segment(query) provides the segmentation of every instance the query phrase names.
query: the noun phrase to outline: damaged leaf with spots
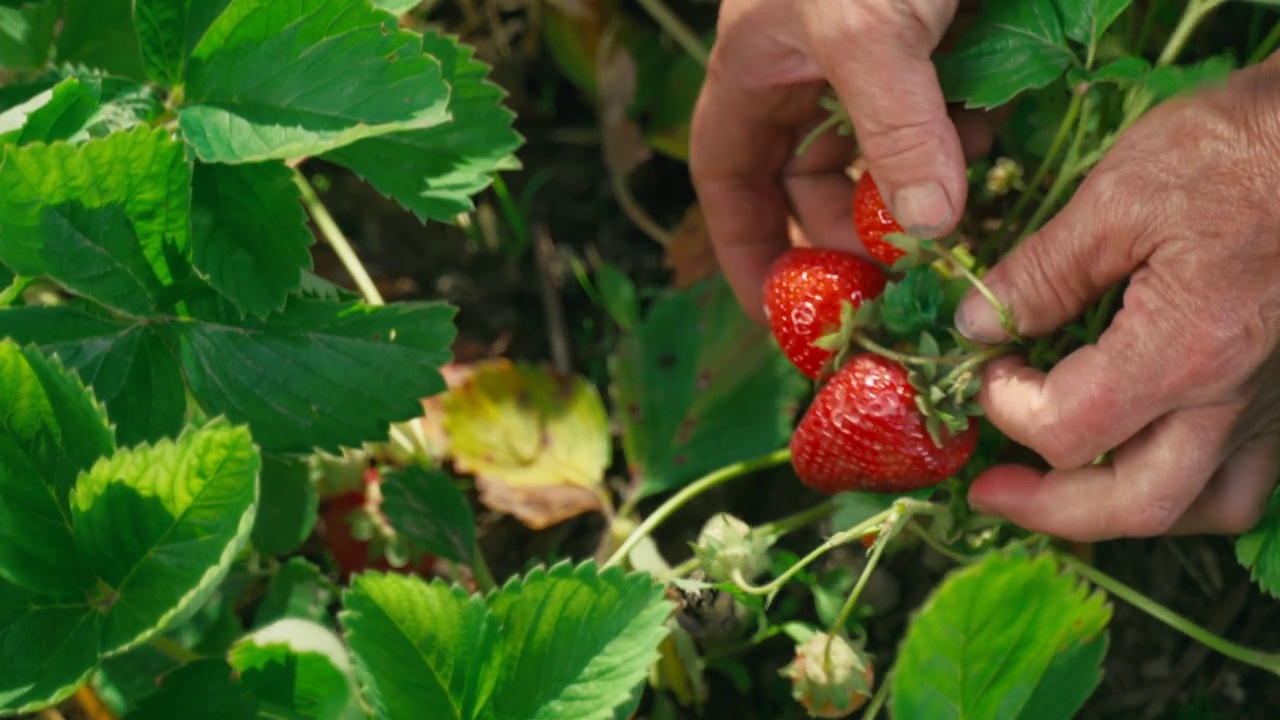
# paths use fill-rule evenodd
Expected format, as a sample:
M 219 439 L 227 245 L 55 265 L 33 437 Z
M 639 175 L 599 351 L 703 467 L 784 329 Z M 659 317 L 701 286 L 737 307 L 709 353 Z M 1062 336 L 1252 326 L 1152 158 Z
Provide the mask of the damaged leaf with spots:
M 443 428 L 448 440 L 447 452 L 458 471 L 475 475 L 481 500 L 488 508 L 513 515 L 531 529 L 542 529 L 587 512 L 604 510 L 610 502 L 602 481 L 611 456 L 607 414 L 599 394 L 586 379 L 559 375 L 546 368 L 500 359 L 475 365 L 469 374 L 439 400 Z
M 718 276 L 687 291 L 670 293 L 652 306 L 638 330 L 623 337 L 610 361 L 613 403 L 630 472 L 639 482 L 639 493 L 649 495 L 678 488 L 714 469 L 772 451 L 787 442 L 796 406 L 807 385 L 772 343 L 766 328 L 748 320 L 722 277 Z

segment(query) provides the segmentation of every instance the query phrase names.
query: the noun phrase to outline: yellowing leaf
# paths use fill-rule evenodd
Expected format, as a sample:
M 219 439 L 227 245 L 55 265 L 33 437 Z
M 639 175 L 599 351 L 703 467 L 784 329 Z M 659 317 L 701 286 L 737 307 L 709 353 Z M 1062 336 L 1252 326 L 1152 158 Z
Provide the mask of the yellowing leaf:
M 547 369 L 501 359 L 478 364 L 469 375 L 440 399 L 443 427 L 449 441 L 448 453 L 458 471 L 475 475 L 482 502 L 495 511 L 510 513 L 532 529 L 541 529 L 583 513 L 604 508 L 609 501 L 603 486 L 604 472 L 609 462 L 610 442 L 606 410 L 596 389 L 585 379 L 558 375 Z

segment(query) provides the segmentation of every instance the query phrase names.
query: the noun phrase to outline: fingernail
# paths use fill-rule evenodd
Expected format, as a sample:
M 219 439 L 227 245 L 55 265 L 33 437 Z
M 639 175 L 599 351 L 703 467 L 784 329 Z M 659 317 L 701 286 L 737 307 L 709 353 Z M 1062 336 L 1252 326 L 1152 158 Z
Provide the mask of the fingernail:
M 942 187 L 935 182 L 901 188 L 892 195 L 892 208 L 895 219 L 909 232 L 917 236 L 931 237 L 937 234 L 950 223 L 954 213 L 950 199 Z
M 957 330 L 964 336 L 973 341 L 986 344 L 997 344 L 1008 340 L 1009 336 L 1003 325 L 998 311 L 988 298 L 975 290 L 971 290 L 961 301 L 956 310 L 954 321 Z M 999 293 L 992 289 L 998 299 Z

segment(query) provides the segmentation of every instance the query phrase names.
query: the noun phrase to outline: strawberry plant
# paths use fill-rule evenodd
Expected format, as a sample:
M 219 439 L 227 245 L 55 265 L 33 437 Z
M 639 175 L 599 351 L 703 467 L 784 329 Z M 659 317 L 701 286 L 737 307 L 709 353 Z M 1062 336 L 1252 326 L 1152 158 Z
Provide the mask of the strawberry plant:
M 1280 656 L 1244 646 L 1186 618 L 1093 566 L 1082 548 L 978 514 L 965 503 L 967 482 L 1019 450 L 984 420 L 976 400 L 984 363 L 1017 352 L 1042 369 L 1098 338 L 1117 308 L 1113 291 L 1077 322 L 1047 337 L 987 345 L 964 339 L 951 324 L 959 299 L 974 288 L 1010 320 L 983 280 L 988 268 L 1059 209 L 1122 134 L 1160 102 L 1221 80 L 1242 60 L 1195 45 L 1226 0 L 1134 4 L 1128 0 L 992 2 L 936 61 L 948 100 L 976 110 L 1010 106 L 992 157 L 972 165 L 969 212 L 953 235 L 927 240 L 902 231 L 865 172 L 849 198 L 856 234 L 875 262 L 835 250 L 792 249 L 774 264 L 765 292 L 768 326 L 752 324 L 720 277 L 665 291 L 641 287 L 611 263 L 568 259 L 583 291 L 612 322 L 594 377 L 503 358 L 456 363 L 457 308 L 435 298 L 387 303 L 323 198 L 327 171 L 359 179 L 417 225 L 482 227 L 475 199 L 491 187 L 517 240 L 537 244 L 500 174 L 520 170 L 513 112 L 473 47 L 408 13 L 419 3 L 387 0 L 0 0 L 0 717 L 52 712 L 68 703 L 91 718 L 720 718 L 728 687 L 763 717 L 1072 718 L 1100 685 L 1118 600 L 1242 664 L 1280 675 Z M 549 6 L 544 28 L 556 65 L 600 107 L 609 174 L 629 217 L 641 217 L 625 185 L 628 113 L 645 116 L 639 144 L 684 159 L 689 109 L 705 56 L 701 38 L 660 2 L 643 1 L 679 52 L 639 25 L 612 36 L 621 8 Z M 877 636 L 879 570 L 916 550 L 948 564 L 891 644 Z M 497 515 L 543 537 L 581 517 L 602 518 L 597 545 L 498 570 Z M 1236 556 L 1265 592 L 1280 593 L 1278 493 L 1258 525 L 1236 541 Z M 340 260 L 358 294 L 324 277 L 312 263 L 317 237 Z M 741 497 L 767 505 L 768 516 L 746 520 L 715 504 Z M 644 58 L 636 97 L 622 97 L 628 53 Z M 1251 63 L 1280 43 L 1276 30 L 1246 42 Z M 675 515 L 694 515 L 692 530 L 662 535 Z M 831 120 L 816 132 L 850 132 L 836 102 Z

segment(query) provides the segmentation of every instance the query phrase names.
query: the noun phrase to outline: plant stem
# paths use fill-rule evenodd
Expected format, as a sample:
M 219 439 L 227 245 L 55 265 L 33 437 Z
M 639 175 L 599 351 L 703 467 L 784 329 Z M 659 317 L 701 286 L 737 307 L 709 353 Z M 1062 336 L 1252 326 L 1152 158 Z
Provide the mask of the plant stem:
M 687 53 L 704 67 L 708 65 L 709 51 L 698 36 L 661 0 L 637 0 L 641 6 L 660 27 L 669 34 Z
M 862 720 L 874 720 L 878 715 L 887 700 L 893 677 L 893 671 L 890 671 L 884 678 L 881 684 L 865 710 Z
M 775 521 L 758 526 L 756 534 L 763 536 L 781 537 L 795 530 L 828 517 L 834 512 L 836 506 L 834 500 L 828 499 L 813 507 Z
M 776 466 L 790 461 L 791 453 L 789 449 L 780 449 L 762 456 L 723 467 L 698 479 L 672 496 L 641 522 L 603 565 L 604 569 L 620 564 L 637 544 L 651 533 L 663 522 L 689 501 L 700 494 L 728 481 L 759 470 Z
M 1190 38 L 1195 29 L 1206 16 L 1226 0 L 1190 0 L 1178 24 L 1171 35 L 1156 62 L 1157 66 L 1170 64 L 1175 60 Z
M 482 594 L 486 594 L 496 587 L 496 582 L 478 543 L 472 550 L 472 557 L 470 566 L 473 578 Z
M 331 246 L 361 292 L 369 305 L 384 305 L 385 301 L 349 242 L 320 199 L 312 186 L 301 172 L 294 169 L 294 181 L 300 192 L 302 203 L 326 242 Z
M 1280 43 L 1280 22 L 1276 22 L 1266 36 L 1262 39 L 1248 59 L 1247 64 L 1251 65 L 1259 63 L 1268 57 L 1276 48 Z
M 1083 102 L 1083 94 L 1073 93 L 1072 98 L 1052 141 L 1048 151 L 1026 187 L 1002 222 L 993 247 L 1001 250 L 1017 220 L 1025 210 L 1027 205 L 1031 200 L 1032 194 L 1038 190 L 1070 136 Z
M 1058 560 L 1094 584 L 1181 633 L 1227 657 L 1264 670 L 1280 676 L 1280 654 L 1268 653 L 1245 647 L 1224 639 L 1095 568 L 1066 553 L 1056 553 Z
M 757 586 L 751 584 L 741 577 L 736 571 L 732 579 L 739 589 L 749 594 L 765 596 L 774 594 L 803 569 L 827 552 L 836 547 L 859 539 L 864 535 L 879 528 L 890 516 L 895 511 L 891 508 L 875 515 L 852 528 L 834 534 L 803 558 L 799 560 L 782 574 L 765 585 Z
M 1036 211 L 1021 232 L 1021 237 L 1025 237 L 1039 228 L 1056 206 L 1058 199 L 1085 168 L 1078 160 L 1080 148 L 1086 131 L 1093 103 L 1087 100 L 1082 103 L 1081 116 L 1073 140 L 1057 176 Z
M 879 533 L 872 547 L 871 554 L 856 583 L 839 614 L 829 630 L 829 634 L 834 635 L 844 629 L 864 589 L 875 569 L 885 549 L 890 542 L 910 519 L 912 513 L 901 509 L 896 502 L 885 525 Z
M 179 663 L 184 664 L 201 658 L 201 655 L 190 650 L 168 637 L 163 635 L 156 635 L 148 642 L 152 647 L 167 657 Z

